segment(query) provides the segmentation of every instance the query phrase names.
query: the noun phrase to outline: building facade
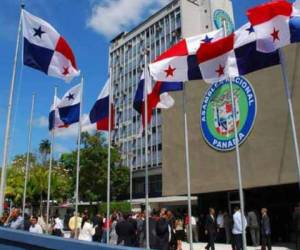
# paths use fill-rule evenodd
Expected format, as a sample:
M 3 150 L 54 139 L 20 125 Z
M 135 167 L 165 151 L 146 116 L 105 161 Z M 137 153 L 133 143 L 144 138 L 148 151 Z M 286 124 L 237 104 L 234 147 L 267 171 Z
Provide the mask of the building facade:
M 213 13 L 215 13 L 219 6 L 225 7 L 229 17 L 232 19 L 232 8 L 231 1 L 227 0 L 214 1 L 206 0 L 174 0 L 128 33 L 124 32 L 113 39 L 110 46 L 110 60 L 112 85 L 116 115 L 115 120 L 116 128 L 113 134 L 112 143 L 120 149 L 124 166 L 133 169 L 133 193 L 136 198 L 143 197 L 145 185 L 144 178 L 145 164 L 145 139 L 141 132 L 141 117 L 133 108 L 133 103 L 134 97 L 145 63 L 145 53 L 147 53 L 147 63 L 152 61 L 163 52 L 181 39 L 182 37 L 196 35 L 207 32 L 221 24 L 221 20 L 224 16 L 218 12 L 219 17 L 215 19 L 215 24 L 212 20 Z M 149 166 L 149 188 L 150 196 L 160 196 L 162 193 L 162 167 L 163 169 L 162 157 L 164 148 L 162 140 L 162 114 L 160 110 L 155 110 L 153 113 L 153 118 L 149 127 L 148 168 Z

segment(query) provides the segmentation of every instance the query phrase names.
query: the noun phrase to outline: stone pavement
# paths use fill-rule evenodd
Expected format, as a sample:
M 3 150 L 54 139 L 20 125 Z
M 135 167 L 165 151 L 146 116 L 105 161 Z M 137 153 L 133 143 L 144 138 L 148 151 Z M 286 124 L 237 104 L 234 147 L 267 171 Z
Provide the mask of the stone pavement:
M 295 248 L 295 246 L 291 244 L 286 246 L 279 246 L 275 244 L 272 246 L 272 250 L 294 250 Z M 215 244 L 215 250 L 232 250 L 231 245 L 221 244 Z M 205 247 L 207 243 L 202 243 L 202 242 L 200 243 L 194 243 L 193 245 L 193 249 L 196 250 L 205 250 Z M 261 250 L 261 247 L 254 247 L 251 246 L 247 247 L 247 250 Z M 183 242 L 183 250 L 189 250 L 189 244 L 185 242 Z

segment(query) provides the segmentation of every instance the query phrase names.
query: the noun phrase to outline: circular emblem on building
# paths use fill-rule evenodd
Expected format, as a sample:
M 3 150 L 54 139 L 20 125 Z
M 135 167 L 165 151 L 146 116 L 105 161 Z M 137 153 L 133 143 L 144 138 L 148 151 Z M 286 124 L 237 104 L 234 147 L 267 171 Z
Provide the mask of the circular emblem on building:
M 227 25 L 226 29 L 228 33 L 232 33 L 234 30 L 234 24 L 229 14 L 225 11 L 221 9 L 216 9 L 213 14 L 213 18 L 214 24 L 217 29 L 219 29 L 223 28 L 223 23 L 225 19 L 226 27 Z
M 235 112 L 233 110 L 231 96 L 230 85 L 227 80 L 213 84 L 208 90 L 205 95 L 202 103 L 200 117 L 200 122 L 203 136 L 205 140 L 210 146 L 219 151 L 229 151 L 235 148 L 233 113 L 235 113 L 237 129 L 238 129 L 238 134 L 239 144 L 242 144 L 250 133 L 255 122 L 257 105 L 255 92 L 249 81 L 243 77 L 236 77 L 233 81 L 234 102 L 236 107 Z

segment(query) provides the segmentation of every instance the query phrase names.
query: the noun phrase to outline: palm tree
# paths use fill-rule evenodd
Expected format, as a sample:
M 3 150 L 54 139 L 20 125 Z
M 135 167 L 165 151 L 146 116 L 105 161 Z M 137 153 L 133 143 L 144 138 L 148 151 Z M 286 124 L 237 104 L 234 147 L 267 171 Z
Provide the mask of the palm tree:
M 50 153 L 51 144 L 49 140 L 48 139 L 44 139 L 44 141 L 43 139 L 39 145 L 39 152 L 41 155 L 43 164 L 44 162 L 45 164 L 48 159 L 48 156 Z

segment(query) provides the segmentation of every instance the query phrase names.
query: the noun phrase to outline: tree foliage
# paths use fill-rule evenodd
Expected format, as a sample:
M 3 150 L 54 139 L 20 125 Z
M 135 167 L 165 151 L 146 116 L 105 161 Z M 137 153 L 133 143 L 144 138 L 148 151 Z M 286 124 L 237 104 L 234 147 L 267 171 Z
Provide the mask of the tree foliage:
M 83 133 L 82 138 L 80 168 L 80 175 L 79 192 L 80 200 L 87 201 L 105 201 L 107 188 L 107 151 L 106 138 L 101 134 L 91 135 L 87 133 Z M 50 143 L 47 139 L 40 142 L 39 147 L 39 155 L 30 154 L 30 164 L 27 188 L 27 203 L 29 202 L 33 205 L 37 205 L 47 198 L 49 161 Z M 67 199 L 74 198 L 75 183 L 76 179 L 77 151 L 75 150 L 69 153 L 62 154 L 59 161 L 53 160 L 51 183 L 51 200 L 63 201 Z M 12 199 L 15 205 L 21 205 L 23 197 L 26 160 L 26 154 L 16 155 L 8 169 L 7 178 L 6 197 Z M 129 169 L 121 166 L 121 158 L 117 149 L 113 148 L 111 151 L 111 198 L 115 199 L 128 196 L 129 176 Z
M 30 166 L 28 175 L 27 194 L 27 202 L 31 202 L 32 204 L 36 204 L 46 197 L 48 186 L 48 166 L 45 166 L 38 162 L 32 154 L 30 157 Z M 11 165 L 8 169 L 7 178 L 6 197 L 12 199 L 15 205 L 21 205 L 24 189 L 25 170 L 26 162 L 26 155 L 16 155 Z M 69 176 L 68 172 L 54 162 L 53 167 L 51 182 L 51 199 L 62 200 L 66 199 L 69 195 L 70 191 L 71 178 Z
M 82 133 L 82 142 L 80 166 L 80 172 L 79 191 L 80 199 L 86 201 L 95 201 L 106 200 L 107 180 L 107 155 L 108 155 L 105 137 L 100 133 L 93 135 L 86 133 Z M 129 169 L 121 166 L 121 158 L 119 152 L 114 147 L 111 151 L 111 195 L 113 199 L 128 195 L 129 177 Z M 73 151 L 62 155 L 60 161 L 64 168 L 70 171 L 70 172 L 73 177 L 73 187 L 75 186 L 76 168 L 76 162 L 77 152 Z

